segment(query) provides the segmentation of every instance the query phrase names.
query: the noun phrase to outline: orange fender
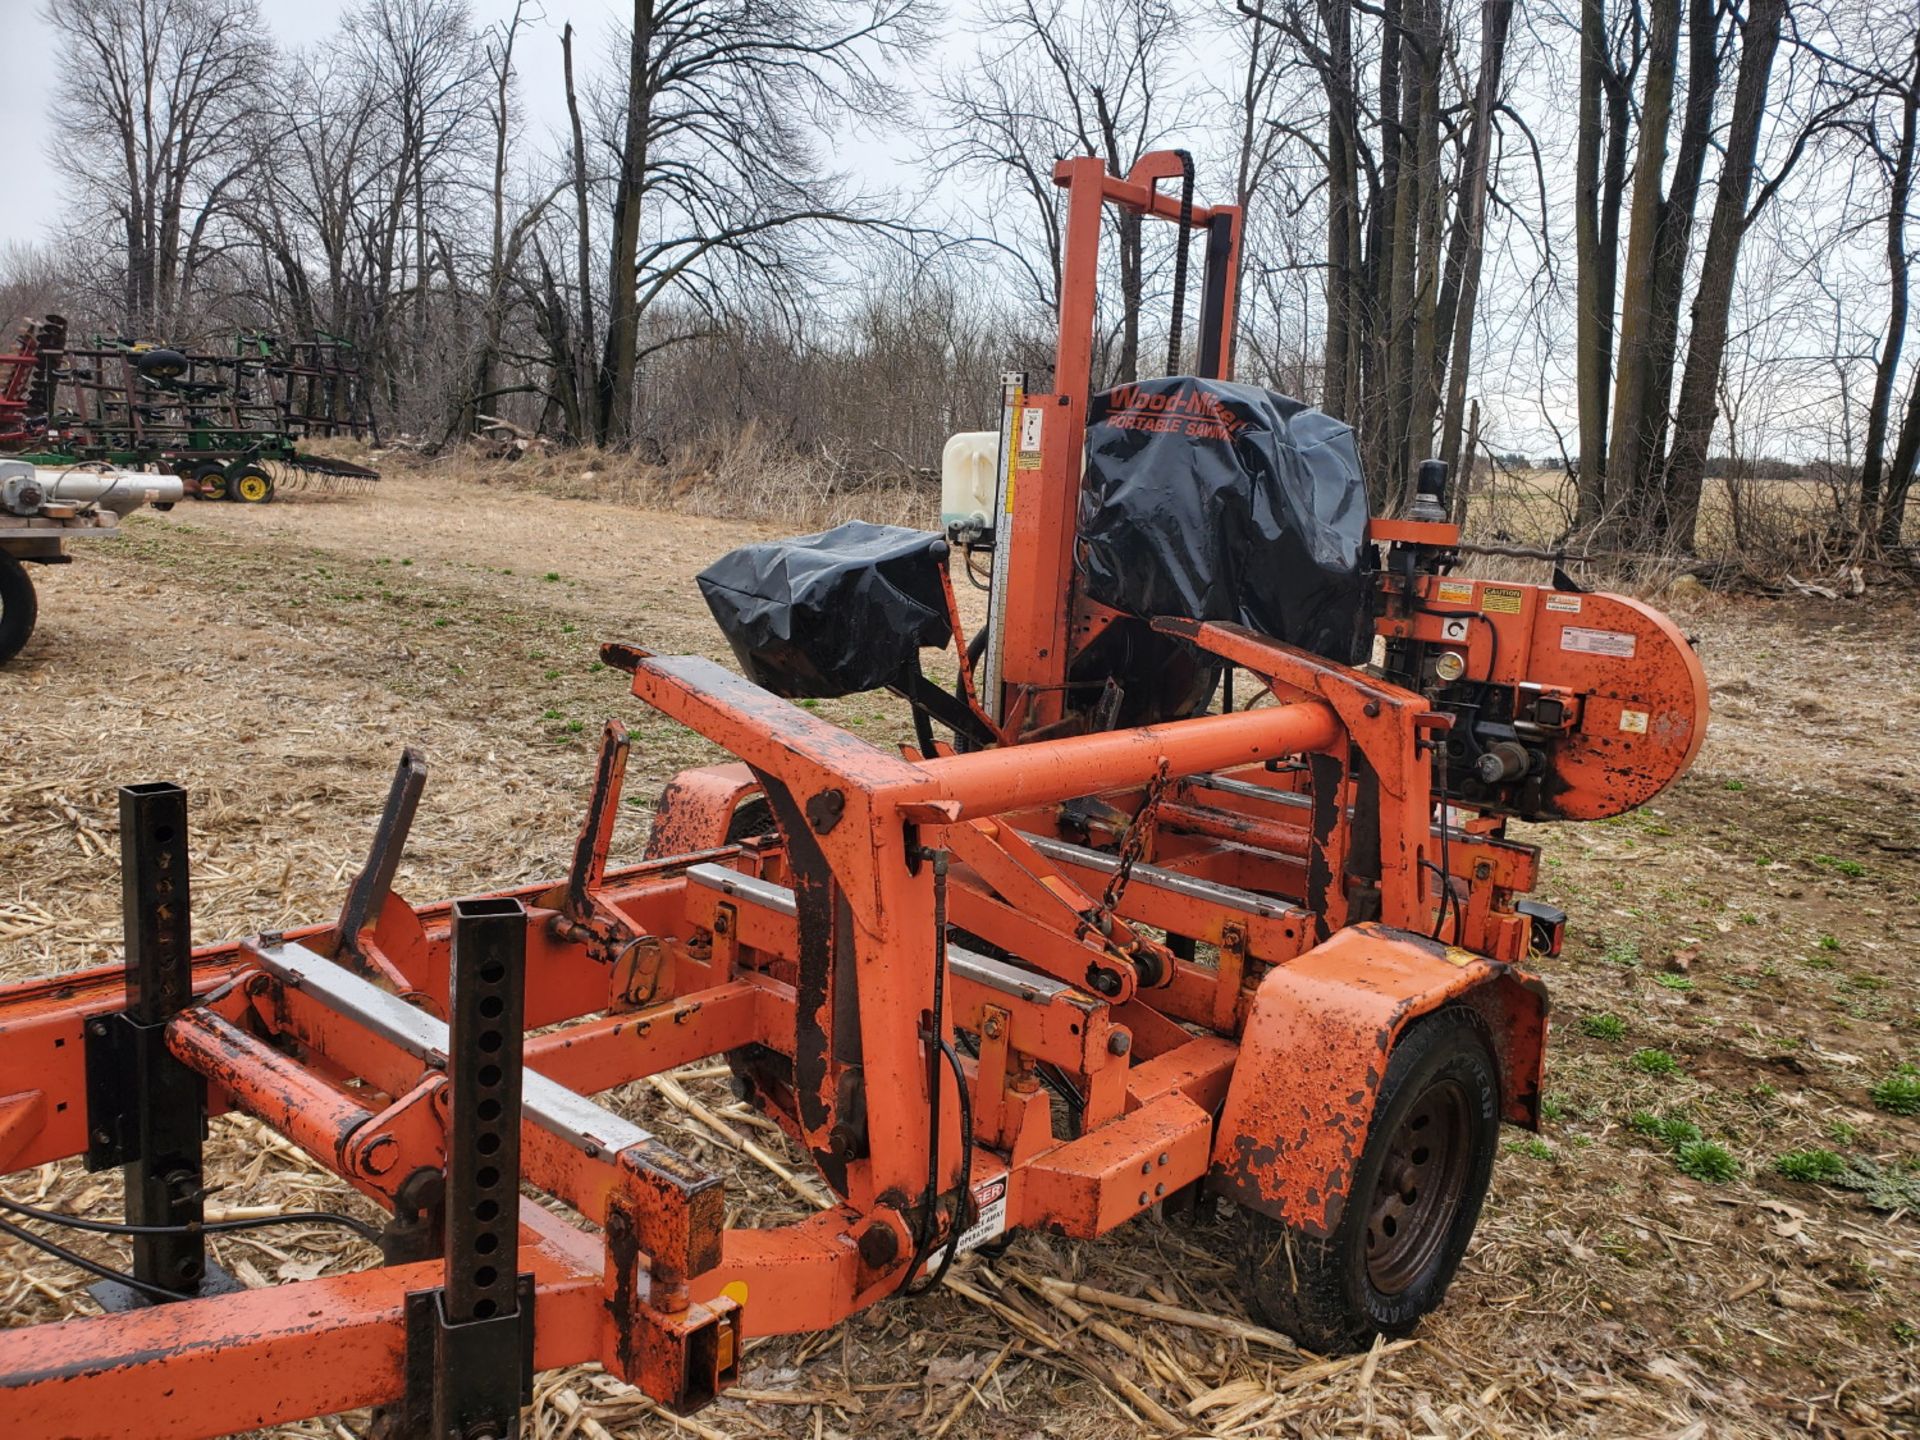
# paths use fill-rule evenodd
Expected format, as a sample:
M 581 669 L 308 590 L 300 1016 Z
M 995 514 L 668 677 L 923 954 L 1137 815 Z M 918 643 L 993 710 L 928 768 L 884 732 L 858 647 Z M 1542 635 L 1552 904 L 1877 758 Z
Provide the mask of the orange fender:
M 1325 1236 L 1337 1228 L 1354 1168 L 1361 1155 L 1390 1049 L 1410 1023 L 1450 1002 L 1471 1006 L 1486 1020 L 1501 1078 L 1505 1119 L 1536 1129 L 1547 1012 L 1545 986 L 1517 967 L 1377 923 L 1344 928 L 1295 962 L 1275 968 L 1261 981 L 1247 1022 L 1216 1135 L 1208 1179 L 1211 1190 L 1310 1234 Z
M 644 859 L 653 860 L 720 847 L 728 843 L 728 831 L 736 807 L 747 797 L 760 791 L 760 783 L 746 764 L 735 762 L 680 771 L 666 786 L 657 804 Z

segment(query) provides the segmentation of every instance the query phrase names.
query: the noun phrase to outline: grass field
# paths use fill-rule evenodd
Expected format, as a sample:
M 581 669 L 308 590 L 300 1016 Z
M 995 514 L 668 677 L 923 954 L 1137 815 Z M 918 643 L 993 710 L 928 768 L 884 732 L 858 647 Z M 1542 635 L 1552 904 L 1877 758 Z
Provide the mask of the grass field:
M 542 1377 L 538 1434 L 907 1437 L 959 1436 L 1270 1435 L 1912 1435 L 1920 1420 L 1920 869 L 1920 610 L 1912 603 L 1703 600 L 1679 614 L 1706 659 L 1716 713 L 1694 772 L 1645 810 L 1612 823 L 1527 829 L 1544 853 L 1542 896 L 1572 913 L 1567 953 L 1542 967 L 1555 1004 L 1543 1133 L 1509 1132 L 1488 1210 L 1447 1304 L 1406 1343 L 1328 1364 L 1242 1332 L 1230 1214 L 1204 1226 L 1147 1218 L 1094 1245 L 1024 1236 L 1001 1260 L 965 1262 L 939 1296 L 888 1304 L 825 1336 L 761 1343 L 747 1353 L 743 1392 L 678 1428 L 590 1370 Z M 0 680 L 0 978 L 108 963 L 119 953 L 116 785 L 170 778 L 192 791 L 196 931 L 202 941 L 332 915 L 362 854 L 401 744 L 422 745 L 433 770 L 398 888 L 421 901 L 563 872 L 603 717 L 622 716 L 637 738 L 617 850 L 637 853 L 651 797 L 674 769 L 709 757 L 707 746 L 644 712 L 595 655 L 606 638 L 727 658 L 691 580 L 703 564 L 766 526 L 541 495 L 425 470 L 391 477 L 370 497 L 291 496 L 267 508 L 185 503 L 42 573 L 42 629 Z M 213 1145 L 221 1206 L 355 1204 L 301 1156 L 237 1119 L 221 1119 Z M 641 1084 L 608 1098 L 728 1176 L 733 1213 L 772 1219 L 804 1212 L 796 1192 L 689 1121 L 668 1092 Z M 365 1247 L 318 1231 L 220 1237 L 214 1248 L 229 1267 L 260 1284 L 368 1264 Z M 17 1245 L 0 1249 L 0 1306 L 15 1325 L 87 1312 L 79 1275 Z M 118 1179 L 59 1165 L 5 1181 L 14 1198 L 114 1213 Z M 1065 1282 L 1207 1312 L 1221 1323 L 1199 1328 L 1138 1317 L 1066 1291 Z M 820 713 L 880 743 L 906 734 L 891 700 L 824 701 Z M 709 1069 L 683 1080 L 743 1134 L 753 1125 Z M 280 1432 L 359 1436 L 364 1415 Z

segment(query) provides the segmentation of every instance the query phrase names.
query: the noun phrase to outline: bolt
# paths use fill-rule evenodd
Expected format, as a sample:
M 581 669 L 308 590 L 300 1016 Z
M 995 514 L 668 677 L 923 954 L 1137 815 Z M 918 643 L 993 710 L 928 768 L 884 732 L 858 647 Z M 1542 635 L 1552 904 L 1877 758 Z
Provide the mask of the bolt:
M 1123 1056 L 1129 1053 L 1131 1046 L 1131 1037 L 1129 1032 L 1123 1029 L 1115 1029 L 1110 1034 L 1107 1048 L 1112 1055 Z
M 1363 713 L 1369 718 L 1377 718 L 1381 712 L 1381 706 L 1377 700 L 1368 700 L 1363 707 Z
M 1154 1190 L 1154 1194 L 1156 1198 L 1165 1195 L 1165 1186 L 1163 1182 L 1155 1185 Z
M 721 910 L 715 917 L 713 924 L 713 930 L 716 935 L 725 935 L 730 933 L 731 927 L 730 917 L 725 910 Z
M 1150 1174 L 1152 1167 L 1151 1162 L 1142 1162 L 1141 1172 L 1144 1176 Z
M 1166 1166 L 1169 1162 L 1169 1154 L 1163 1151 L 1158 1157 L 1157 1164 L 1161 1166 Z
M 876 1220 L 859 1233 L 857 1245 L 862 1261 L 870 1269 L 879 1270 L 892 1263 L 898 1254 L 899 1246 L 898 1236 L 892 1227 L 881 1221 Z
M 989 1038 L 998 1039 L 1004 1032 L 1004 1024 L 999 1015 L 989 1015 L 986 1019 L 984 1025 L 984 1033 Z
M 88 1022 L 88 1033 L 95 1038 L 105 1038 L 107 1031 L 107 1023 L 103 1020 L 98 1019 Z
M 1139 1195 L 1138 1200 L 1138 1204 L 1143 1207 L 1147 1206 L 1151 1202 L 1149 1194 L 1143 1190 Z

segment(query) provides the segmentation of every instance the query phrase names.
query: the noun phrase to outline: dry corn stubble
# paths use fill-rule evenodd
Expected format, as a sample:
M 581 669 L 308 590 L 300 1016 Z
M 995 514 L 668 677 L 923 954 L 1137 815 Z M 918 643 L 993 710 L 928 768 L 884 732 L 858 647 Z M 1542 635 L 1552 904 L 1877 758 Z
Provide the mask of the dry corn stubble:
M 1866 1107 L 1867 1071 L 1913 1046 L 1920 944 L 1901 898 L 1920 894 L 1912 815 L 1920 794 L 1920 746 L 1887 742 L 1920 699 L 1912 612 L 1709 603 L 1683 619 L 1705 644 L 1718 714 L 1695 774 L 1644 815 L 1616 825 L 1531 831 L 1550 861 L 1542 893 L 1574 912 L 1570 953 L 1546 968 L 1561 1018 L 1617 1010 L 1631 1026 L 1619 1047 L 1558 1026 L 1548 1088 L 1566 1110 L 1546 1131 L 1548 1158 L 1504 1156 L 1486 1216 L 1447 1305 L 1407 1343 L 1322 1361 L 1263 1338 L 1238 1299 L 1231 1216 L 1200 1226 L 1145 1219 L 1094 1245 L 1023 1236 L 1003 1260 L 963 1262 L 939 1296 L 883 1306 L 833 1332 L 751 1346 L 740 1398 L 676 1421 L 591 1367 L 540 1377 L 535 1434 L 863 1436 L 996 1435 L 1561 1435 L 1896 1434 L 1913 1427 L 1920 1374 L 1894 1326 L 1920 1323 L 1920 1233 L 1839 1193 L 1771 1180 L 1763 1162 L 1853 1115 L 1889 1159 L 1920 1154 L 1920 1125 Z M 205 939 L 331 915 L 359 859 L 401 743 L 420 742 L 434 768 L 398 888 L 423 901 L 562 872 L 604 716 L 617 713 L 637 731 L 628 793 L 648 802 L 673 769 L 711 757 L 705 744 L 639 712 L 615 672 L 594 669 L 596 643 L 613 637 L 726 658 L 691 576 L 726 547 L 829 517 L 747 524 L 479 485 L 456 466 L 394 473 L 370 499 L 301 495 L 261 508 L 187 504 L 43 577 L 43 629 L 0 677 L 0 974 L 15 979 L 115 960 L 119 935 L 115 785 L 172 778 L 192 792 L 196 934 Z M 807 1214 L 815 1182 L 806 1161 L 731 1099 L 712 1065 L 607 1098 L 729 1178 L 729 1220 L 770 1224 Z M 291 1147 L 244 1120 L 220 1119 L 210 1149 L 216 1208 L 373 1210 Z M 253 1284 L 371 1264 L 372 1250 L 343 1232 L 314 1228 L 218 1237 L 215 1255 Z M 1630 1109 L 1681 1104 L 1746 1160 L 1747 1178 L 1716 1188 L 1689 1181 L 1624 1125 Z M 79 1275 L 13 1245 L 0 1266 L 0 1304 L 13 1325 L 89 1312 Z M 119 1211 L 119 1178 L 58 1164 L 6 1180 L 9 1197 L 109 1218 Z M 858 697 L 819 706 L 825 716 L 883 744 L 907 733 L 893 701 Z M 1851 991 L 1793 962 L 1832 934 L 1844 973 L 1884 975 L 1885 992 Z M 1653 986 L 1649 971 L 1697 930 L 1705 937 L 1688 994 Z M 1619 1063 L 1636 1046 L 1663 1046 L 1683 1062 L 1665 1090 Z M 626 806 L 615 848 L 637 854 L 647 812 Z M 312 1436 L 365 1433 L 364 1415 L 283 1429 Z M 1816 853 L 1859 857 L 1871 872 L 1859 881 L 1812 863 Z M 116 1261 L 115 1241 L 81 1237 L 83 1253 Z M 1641 964 L 1603 958 L 1631 942 Z

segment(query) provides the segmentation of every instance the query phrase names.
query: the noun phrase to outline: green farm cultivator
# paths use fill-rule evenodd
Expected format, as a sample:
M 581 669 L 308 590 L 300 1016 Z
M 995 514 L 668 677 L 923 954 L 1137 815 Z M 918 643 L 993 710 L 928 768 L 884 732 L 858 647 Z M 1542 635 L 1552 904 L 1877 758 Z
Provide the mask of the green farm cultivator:
M 288 342 L 263 334 L 240 334 L 230 353 L 193 351 L 139 341 L 95 339 L 89 348 L 69 347 L 65 319 L 52 315 L 24 327 L 12 352 L 0 354 L 0 451 L 45 467 L 96 461 L 117 466 L 170 471 L 182 479 L 185 494 L 263 504 L 282 486 L 358 489 L 380 478 L 375 470 L 300 448 L 304 442 L 329 438 L 378 439 L 377 427 L 350 344 L 330 338 Z

